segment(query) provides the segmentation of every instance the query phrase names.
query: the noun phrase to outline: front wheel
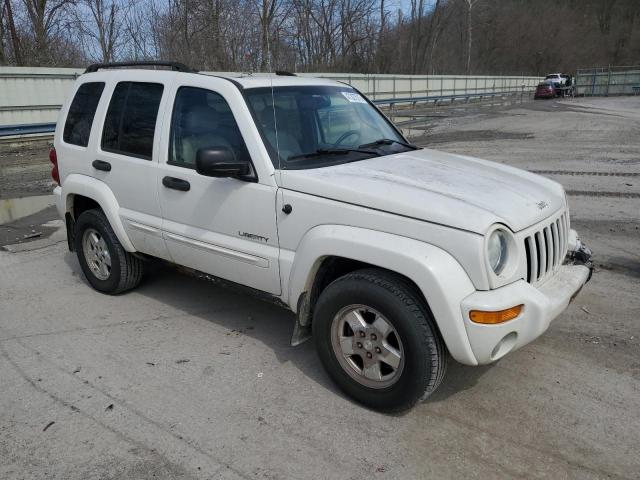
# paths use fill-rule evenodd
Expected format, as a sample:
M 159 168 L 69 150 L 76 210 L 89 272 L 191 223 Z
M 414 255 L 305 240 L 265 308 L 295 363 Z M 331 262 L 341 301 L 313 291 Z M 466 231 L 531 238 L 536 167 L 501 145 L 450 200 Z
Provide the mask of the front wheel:
M 320 295 L 315 309 L 313 321 L 313 335 L 317 351 L 324 366 L 331 377 L 344 392 L 362 404 L 380 411 L 392 412 L 406 410 L 435 391 L 442 380 L 446 367 L 447 356 L 445 347 L 428 308 L 414 287 L 401 276 L 381 270 L 367 269 L 348 274 L 331 283 Z

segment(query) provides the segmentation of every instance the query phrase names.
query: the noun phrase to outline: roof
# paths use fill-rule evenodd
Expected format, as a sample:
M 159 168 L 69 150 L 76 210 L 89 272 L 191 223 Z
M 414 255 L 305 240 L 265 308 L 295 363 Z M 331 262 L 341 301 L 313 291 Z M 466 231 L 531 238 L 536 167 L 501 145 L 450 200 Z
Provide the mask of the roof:
M 85 70 L 85 74 L 92 75 L 106 75 L 117 76 L 118 72 L 136 70 L 145 72 L 145 74 L 163 76 L 168 74 L 187 75 L 202 75 L 228 79 L 238 84 L 243 88 L 251 88 L 293 86 L 333 86 L 344 87 L 344 83 L 320 77 L 314 77 L 308 74 L 297 75 L 291 74 L 255 73 L 208 72 L 204 71 L 197 72 L 182 64 L 169 62 L 116 62 L 105 64 L 97 64 L 91 65 Z M 155 66 L 168 67 L 168 69 L 156 70 Z
M 223 74 L 218 74 L 211 72 L 199 72 L 202 74 L 226 78 L 238 83 L 244 88 L 248 89 L 252 88 L 292 86 L 334 86 L 345 87 L 344 83 L 338 82 L 330 79 L 314 77 L 286 76 L 270 74 L 249 74 L 238 76 Z

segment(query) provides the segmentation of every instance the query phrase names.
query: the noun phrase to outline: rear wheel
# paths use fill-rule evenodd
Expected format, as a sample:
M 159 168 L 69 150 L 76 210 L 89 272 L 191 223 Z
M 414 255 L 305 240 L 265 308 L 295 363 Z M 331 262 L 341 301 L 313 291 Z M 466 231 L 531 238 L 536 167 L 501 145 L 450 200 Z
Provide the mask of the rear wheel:
M 390 412 L 406 410 L 432 393 L 441 382 L 446 368 L 447 353 L 428 308 L 413 286 L 400 276 L 383 270 L 369 269 L 354 272 L 337 279 L 322 292 L 316 306 L 313 322 L 313 334 L 316 347 L 322 362 L 329 374 L 342 390 L 361 403 L 377 410 Z
M 133 288 L 139 284 L 143 271 L 143 264 L 141 260 L 124 250 L 108 222 L 103 212 L 97 209 L 84 211 L 75 222 L 75 248 L 83 273 L 91 285 L 98 291 L 109 294 L 117 294 Z

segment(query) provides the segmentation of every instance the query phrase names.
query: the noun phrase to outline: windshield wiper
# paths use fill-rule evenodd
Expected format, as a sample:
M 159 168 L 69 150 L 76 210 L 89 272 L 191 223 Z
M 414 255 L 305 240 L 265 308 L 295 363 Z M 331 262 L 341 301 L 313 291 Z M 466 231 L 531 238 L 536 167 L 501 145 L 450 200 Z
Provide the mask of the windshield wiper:
M 371 150 L 365 150 L 360 148 L 356 149 L 348 148 L 336 148 L 334 149 L 317 149 L 317 151 L 300 154 L 292 155 L 287 158 L 287 161 L 310 158 L 326 155 L 344 155 L 355 152 L 356 153 L 362 153 L 374 155 L 379 156 L 379 153 Z
M 390 145 L 396 143 L 400 145 L 404 146 L 413 150 L 417 150 L 421 147 L 401 141 L 387 138 L 382 138 L 372 142 L 360 145 L 358 148 L 368 148 L 383 145 Z

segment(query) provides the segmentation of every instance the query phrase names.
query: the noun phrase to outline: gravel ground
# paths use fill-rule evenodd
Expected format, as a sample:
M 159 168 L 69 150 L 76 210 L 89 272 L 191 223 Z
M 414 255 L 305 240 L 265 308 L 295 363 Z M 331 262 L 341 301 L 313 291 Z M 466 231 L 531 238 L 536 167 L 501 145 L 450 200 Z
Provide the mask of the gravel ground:
M 51 194 L 54 185 L 50 177 L 51 167 L 48 158 L 49 147 L 40 143 L 39 145 L 20 148 L 13 147 L 9 148 L 0 146 L 0 199 L 15 198 L 29 196 Z
M 539 102 L 499 109 L 433 110 L 443 117 L 429 120 L 427 135 L 414 141 L 443 150 L 484 157 L 545 173 L 568 186 L 573 225 L 595 252 L 597 268 L 593 278 L 571 306 L 540 339 L 490 366 L 473 368 L 452 364 L 440 390 L 430 399 L 404 415 L 386 416 L 363 409 L 340 394 L 328 379 L 309 343 L 295 348 L 287 346 L 294 316 L 276 307 L 160 266 L 136 291 L 117 297 L 102 296 L 88 287 L 74 258 L 58 235 L 48 243 L 24 244 L 20 253 L 0 253 L 0 478 L 102 479 L 107 478 L 333 479 L 512 478 L 638 479 L 640 434 L 640 257 L 637 252 L 640 222 L 638 191 L 640 168 L 640 97 Z

